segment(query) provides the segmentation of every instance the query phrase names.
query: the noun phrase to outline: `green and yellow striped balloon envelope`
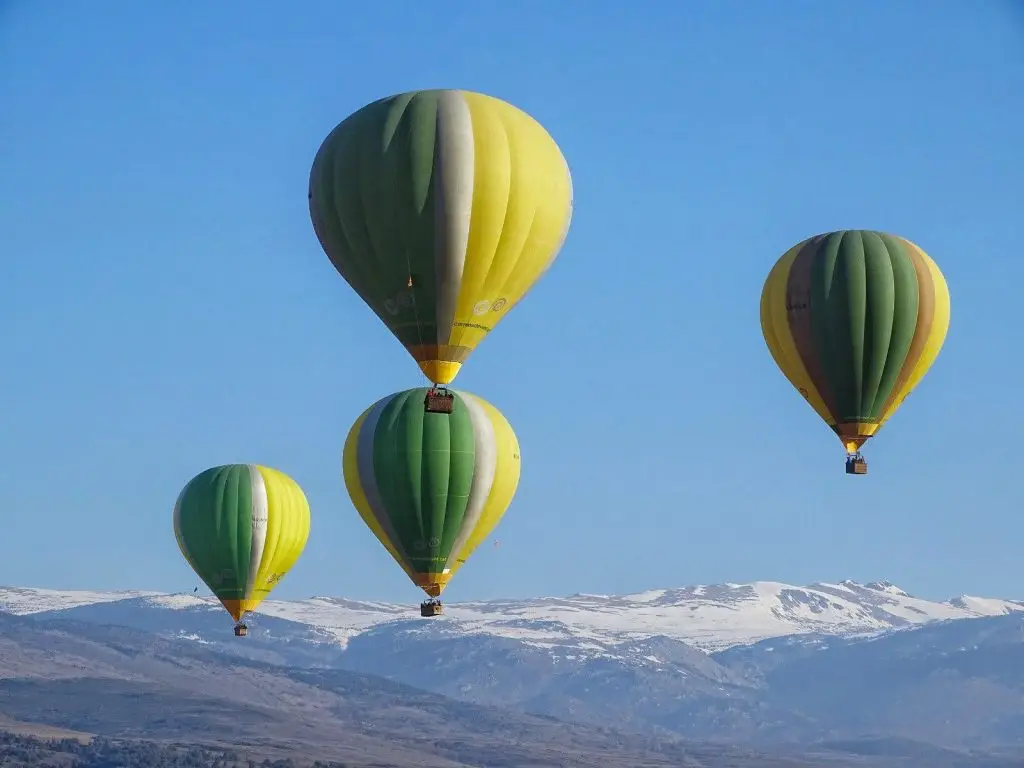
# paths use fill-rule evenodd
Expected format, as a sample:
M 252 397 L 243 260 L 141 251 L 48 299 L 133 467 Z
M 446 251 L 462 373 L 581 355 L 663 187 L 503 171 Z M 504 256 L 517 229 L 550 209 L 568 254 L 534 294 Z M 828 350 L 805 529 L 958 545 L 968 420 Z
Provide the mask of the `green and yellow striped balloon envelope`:
M 844 230 L 810 237 L 787 251 L 773 267 L 762 289 L 760 312 L 763 335 L 770 352 L 781 371 L 843 442 L 848 453 L 853 454 L 889 419 L 934 363 L 946 337 L 950 321 L 950 294 L 944 278 L 935 262 L 915 244 L 901 237 L 868 230 Z
M 377 100 L 346 118 L 325 138 L 314 159 L 309 179 L 309 210 L 315 233 L 334 267 L 414 358 L 429 381 L 445 386 L 453 381 L 470 354 L 525 295 L 555 260 L 567 235 L 573 211 L 572 181 L 566 161 L 554 140 L 536 120 L 518 108 L 492 96 L 462 90 L 440 89 L 404 93 Z
M 411 580 L 431 597 L 437 597 L 468 558 L 496 526 L 511 503 L 520 478 L 520 452 L 517 438 L 506 418 L 492 405 L 477 396 L 455 390 L 452 414 L 426 412 L 423 403 L 428 389 L 418 388 L 389 395 L 365 410 L 350 430 L 343 451 L 343 472 L 347 489 L 360 516 Z
M 248 612 L 254 611 L 298 560 L 304 549 L 310 532 L 310 509 L 303 491 L 295 481 L 280 471 L 255 464 L 233 464 L 210 468 L 193 478 L 180 493 L 174 508 L 173 525 L 179 548 L 190 565 L 237 622 Z

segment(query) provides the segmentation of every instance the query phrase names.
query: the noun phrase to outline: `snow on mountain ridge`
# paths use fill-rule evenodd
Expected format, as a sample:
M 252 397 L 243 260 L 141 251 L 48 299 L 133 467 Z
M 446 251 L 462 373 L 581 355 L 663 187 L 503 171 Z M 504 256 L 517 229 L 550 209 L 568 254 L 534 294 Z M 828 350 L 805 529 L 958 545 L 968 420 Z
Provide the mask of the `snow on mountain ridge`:
M 803 588 L 776 582 L 705 585 L 653 590 L 618 596 L 578 595 L 518 600 L 507 599 L 447 604 L 443 623 L 454 632 L 513 638 L 542 647 L 582 646 L 601 647 L 657 636 L 670 637 L 710 652 L 778 636 L 815 633 L 846 636 L 876 633 L 935 621 L 997 615 L 1024 610 L 1024 602 L 965 596 L 941 602 L 920 599 L 887 582 L 858 583 L 848 580 L 835 584 L 821 582 Z M 257 615 L 275 617 L 308 626 L 342 647 L 353 637 L 382 624 L 415 618 L 415 606 L 326 597 L 295 601 L 267 600 Z M 215 598 L 187 593 L 70 591 L 23 588 L 0 588 L 0 612 L 22 615 L 58 612 L 100 603 L 135 603 L 139 610 L 220 610 Z
M 99 591 L 77 590 L 59 590 L 35 588 L 0 587 L 0 613 L 23 615 L 75 608 L 75 607 L 149 596 L 158 596 L 163 593 L 144 591 Z

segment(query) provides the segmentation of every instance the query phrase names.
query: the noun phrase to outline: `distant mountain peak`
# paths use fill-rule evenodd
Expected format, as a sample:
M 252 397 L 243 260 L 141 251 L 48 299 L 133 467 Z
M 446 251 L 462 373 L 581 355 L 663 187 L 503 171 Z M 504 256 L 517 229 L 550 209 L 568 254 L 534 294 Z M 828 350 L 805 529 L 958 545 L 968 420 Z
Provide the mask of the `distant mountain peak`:
M 905 597 L 911 597 L 911 595 L 893 583 L 888 581 L 875 581 L 864 585 L 867 589 Z

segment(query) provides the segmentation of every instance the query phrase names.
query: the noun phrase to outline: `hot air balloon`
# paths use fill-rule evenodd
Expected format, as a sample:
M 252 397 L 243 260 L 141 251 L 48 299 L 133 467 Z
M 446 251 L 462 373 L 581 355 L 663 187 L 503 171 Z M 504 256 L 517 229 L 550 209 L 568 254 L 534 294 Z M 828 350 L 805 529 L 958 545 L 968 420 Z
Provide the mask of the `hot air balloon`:
M 391 394 L 368 408 L 353 425 L 346 439 L 343 456 L 343 471 L 346 486 L 359 515 L 411 580 L 431 598 L 421 604 L 421 616 L 433 616 L 444 612 L 439 596 L 454 575 L 499 522 L 512 501 L 520 476 L 520 454 L 517 438 L 507 420 L 493 405 L 469 393 L 452 390 L 453 406 L 451 413 L 426 412 L 422 405 L 425 387 Z
M 193 478 L 182 490 L 175 504 L 173 520 L 175 536 L 182 554 L 235 620 L 235 636 L 245 636 L 248 630 L 243 618 L 246 613 L 254 611 L 298 560 L 307 542 L 310 526 L 310 510 L 303 491 L 296 482 L 282 472 L 263 466 L 248 464 L 234 464 L 210 468 Z
M 946 281 L 933 260 L 915 244 L 903 238 L 870 230 L 844 230 L 817 235 L 801 242 L 783 255 L 771 270 L 762 291 L 760 309 L 762 331 L 769 350 L 785 376 L 841 439 L 847 452 L 846 469 L 848 474 L 866 474 L 867 464 L 859 449 L 893 414 L 933 364 L 947 335 L 950 318 L 950 298 Z
M 567 235 L 574 205 L 570 173 L 559 147 L 540 124 L 518 108 L 491 96 L 460 90 L 424 90 L 391 96 L 365 106 L 338 125 L 323 142 L 312 165 L 308 194 L 311 219 L 318 239 L 335 268 L 416 360 L 424 375 L 445 393 L 472 351 L 550 267 Z M 425 403 L 428 409 L 451 407 L 451 398 L 442 396 Z

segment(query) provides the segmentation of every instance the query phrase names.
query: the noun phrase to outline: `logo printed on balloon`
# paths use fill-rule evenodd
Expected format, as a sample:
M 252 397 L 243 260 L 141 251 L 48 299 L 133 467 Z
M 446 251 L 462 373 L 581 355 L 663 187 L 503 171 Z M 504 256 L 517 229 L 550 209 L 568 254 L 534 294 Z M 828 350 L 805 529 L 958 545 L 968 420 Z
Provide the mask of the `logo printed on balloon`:
M 498 312 L 506 306 L 508 302 L 506 298 L 500 297 L 492 302 L 490 299 L 481 300 L 474 304 L 472 311 L 473 315 L 478 316 L 484 315 L 489 311 L 494 312 Z
M 386 298 L 383 303 L 386 311 L 393 316 L 398 315 L 402 309 L 408 309 L 415 306 L 415 297 L 412 291 L 403 290 L 398 292 L 392 297 Z

